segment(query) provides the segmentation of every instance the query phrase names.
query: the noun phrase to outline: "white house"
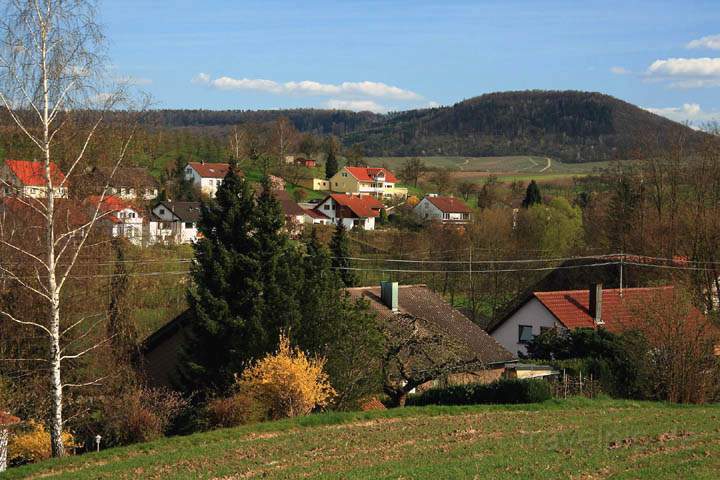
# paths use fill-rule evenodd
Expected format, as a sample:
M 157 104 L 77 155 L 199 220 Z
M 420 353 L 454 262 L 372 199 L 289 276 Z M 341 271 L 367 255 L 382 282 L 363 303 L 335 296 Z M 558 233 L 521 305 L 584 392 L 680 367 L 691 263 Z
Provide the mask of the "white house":
M 333 224 L 341 223 L 349 230 L 355 227 L 363 228 L 365 230 L 374 230 L 375 226 L 375 220 L 380 214 L 383 204 L 378 200 L 371 196 L 366 195 L 336 194 L 330 194 L 322 202 L 315 207 L 316 211 L 321 213 L 330 219 Z
M 193 243 L 198 239 L 198 224 L 201 214 L 201 206 L 200 202 L 178 202 L 164 201 L 157 204 L 151 211 L 150 217 L 147 226 L 147 235 L 148 243 L 153 244 L 170 244 Z
M 214 198 L 219 187 L 222 183 L 229 170 L 230 165 L 226 163 L 189 162 L 185 168 L 185 178 L 189 181 L 204 194 L 210 197 Z M 242 172 L 236 172 L 237 175 L 242 176 Z
M 44 162 L 36 161 L 6 160 L 0 166 L 0 196 L 22 196 L 36 198 L 47 198 L 47 185 Z M 55 163 L 50 162 L 50 173 L 53 186 L 53 198 L 68 198 L 68 190 L 63 173 Z
M 98 209 L 100 224 L 108 227 L 111 237 L 123 237 L 128 239 L 132 243 L 136 245 L 142 245 L 143 241 L 143 224 L 144 220 L 142 210 L 116 196 L 108 196 L 103 198 L 99 196 L 88 197 L 89 208 L 93 210 Z
M 672 297 L 673 286 L 642 288 L 604 289 L 598 284 L 586 290 L 535 292 L 525 301 L 521 303 L 499 322 L 488 328 L 488 332 L 504 347 L 512 353 L 527 354 L 526 345 L 536 336 L 548 329 L 556 329 L 560 331 L 582 328 L 596 329 L 605 328 L 614 333 L 618 333 L 641 326 L 642 319 L 641 315 L 642 307 L 664 297 Z
M 450 196 L 439 196 L 434 194 L 430 194 L 426 196 L 414 207 L 413 212 L 419 219 L 426 220 L 439 221 L 443 223 L 462 224 L 468 223 L 471 215 L 471 210 L 461 199 Z

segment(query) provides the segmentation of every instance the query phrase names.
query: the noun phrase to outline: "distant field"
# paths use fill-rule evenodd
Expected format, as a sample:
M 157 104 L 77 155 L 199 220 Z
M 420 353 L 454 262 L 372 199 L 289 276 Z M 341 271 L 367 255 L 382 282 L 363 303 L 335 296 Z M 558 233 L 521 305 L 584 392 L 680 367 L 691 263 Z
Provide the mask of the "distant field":
M 172 438 L 9 470 L 3 478 L 122 479 L 244 479 L 248 478 L 383 479 L 505 479 L 509 478 L 536 479 L 716 479 L 720 468 L 720 406 L 678 406 L 656 403 L 602 400 L 569 399 L 536 405 L 407 408 L 365 413 L 327 413 L 296 419 Z
M 491 174 L 496 175 L 503 181 L 521 180 L 526 181 L 533 179 L 544 181 L 550 181 L 593 173 L 609 167 L 612 162 L 564 163 L 546 157 L 532 156 L 465 157 L 443 156 L 433 156 L 431 157 L 420 157 L 429 167 L 444 168 L 454 171 L 453 177 L 470 181 L 479 181 Z M 374 166 L 386 165 L 391 169 L 400 170 L 409 157 L 371 157 L 366 159 L 369 165 Z

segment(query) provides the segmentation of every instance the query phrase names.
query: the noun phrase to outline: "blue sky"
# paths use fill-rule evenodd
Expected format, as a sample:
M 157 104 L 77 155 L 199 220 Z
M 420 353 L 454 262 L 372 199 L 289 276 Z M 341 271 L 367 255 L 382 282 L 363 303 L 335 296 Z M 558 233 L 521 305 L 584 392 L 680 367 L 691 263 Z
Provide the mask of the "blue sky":
M 603 92 L 680 120 L 700 122 L 720 116 L 720 1 L 544 1 L 480 0 L 408 1 L 380 0 L 324 1 L 246 0 L 224 1 L 105 0 L 101 5 L 101 17 L 108 39 L 110 57 L 119 76 L 129 76 L 151 94 L 159 108 L 251 109 L 302 107 L 366 109 L 385 111 L 449 104 L 492 91 L 535 89 L 571 89 Z

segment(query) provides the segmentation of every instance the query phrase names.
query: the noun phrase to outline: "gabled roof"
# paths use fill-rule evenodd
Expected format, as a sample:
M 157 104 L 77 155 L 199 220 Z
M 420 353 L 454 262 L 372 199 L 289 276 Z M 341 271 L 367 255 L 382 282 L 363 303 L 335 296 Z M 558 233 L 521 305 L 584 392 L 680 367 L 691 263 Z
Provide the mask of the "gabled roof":
M 10 160 L 5 160 L 5 164 L 17 179 L 25 186 L 46 186 L 45 171 L 45 166 L 44 162 L 36 161 Z M 57 186 L 65 180 L 65 176 L 55 163 L 51 161 L 50 165 L 51 179 L 54 186 Z
M 398 313 L 408 314 L 431 324 L 457 342 L 466 346 L 469 353 L 486 364 L 498 364 L 514 360 L 514 356 L 476 324 L 460 312 L 447 303 L 443 298 L 425 285 L 400 285 L 398 291 L 398 302 L 399 312 L 394 312 L 383 303 L 380 296 L 380 287 L 359 287 L 345 289 L 354 298 L 363 298 L 369 301 L 372 309 L 377 312 L 382 320 L 393 321 Z
M 105 218 L 115 223 L 122 223 L 122 220 L 113 214 L 113 213 L 128 209 L 132 210 L 141 214 L 142 210 L 130 203 L 117 196 L 112 195 L 103 197 L 101 196 L 91 196 L 87 198 L 87 201 L 95 207 L 100 203 L 99 213 Z
M 388 170 L 384 168 L 362 167 L 354 167 L 346 166 L 345 169 L 355 178 L 360 181 L 371 182 L 375 181 L 375 177 L 379 176 L 380 174 L 384 174 L 385 180 L 386 182 L 395 183 L 398 181 L 394 174 Z
M 305 210 L 302 209 L 298 204 L 290 195 L 288 191 L 284 190 L 274 190 L 273 194 L 280 205 L 282 209 L 284 215 L 289 216 L 301 216 L 305 214 Z
M 312 218 L 321 219 L 327 219 L 330 218 L 326 216 L 326 215 L 319 211 L 315 209 L 302 209 L 304 210 L 304 214 L 306 214 Z
M 151 188 L 158 188 L 158 181 L 153 177 L 147 169 L 143 167 L 118 167 L 113 175 L 113 167 L 97 167 L 93 173 L 96 175 L 91 179 L 99 183 L 97 184 L 103 187 L 107 183 L 113 187 Z
M 662 287 L 634 288 L 623 288 L 621 297 L 619 289 L 602 289 L 601 318 L 603 322 L 602 327 L 615 333 L 641 327 L 643 320 L 641 310 L 644 306 L 660 301 L 671 301 L 673 297 L 674 287 L 670 286 Z M 589 289 L 583 290 L 544 292 L 534 292 L 534 297 L 562 324 L 568 329 L 585 328 L 598 328 L 589 312 Z
M 188 162 L 188 165 L 192 167 L 202 178 L 224 178 L 228 173 L 230 166 L 228 163 L 214 163 L 192 162 Z M 236 170 L 235 174 L 242 178 L 243 173 L 240 171 Z
M 199 202 L 162 201 L 157 204 L 159 205 L 163 205 L 171 212 L 182 222 L 192 222 L 194 223 L 199 221 L 201 217 L 201 203 Z
M 426 199 L 443 213 L 471 213 L 471 209 L 460 199 L 455 197 L 441 196 L 432 196 L 428 195 L 423 199 Z
M 367 218 L 378 217 L 380 211 L 383 207 L 382 203 L 373 197 L 368 195 L 364 196 L 360 196 L 345 194 L 331 194 L 320 203 L 316 209 L 330 198 L 332 198 L 336 203 L 350 211 L 356 218 Z

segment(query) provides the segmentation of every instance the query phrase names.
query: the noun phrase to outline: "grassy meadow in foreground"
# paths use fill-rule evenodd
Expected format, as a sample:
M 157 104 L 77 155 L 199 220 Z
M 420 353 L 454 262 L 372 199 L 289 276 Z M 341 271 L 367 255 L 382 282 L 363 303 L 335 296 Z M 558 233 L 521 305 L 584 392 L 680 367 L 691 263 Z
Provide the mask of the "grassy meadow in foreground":
M 409 408 L 367 413 L 331 413 L 168 439 L 9 470 L 7 478 L 125 479 L 148 478 L 166 479 L 315 478 L 377 479 L 382 478 L 525 478 L 554 479 L 558 478 L 669 479 L 682 478 L 715 479 L 720 468 L 720 406 L 677 406 L 655 403 L 601 400 L 570 399 L 537 405 Z

